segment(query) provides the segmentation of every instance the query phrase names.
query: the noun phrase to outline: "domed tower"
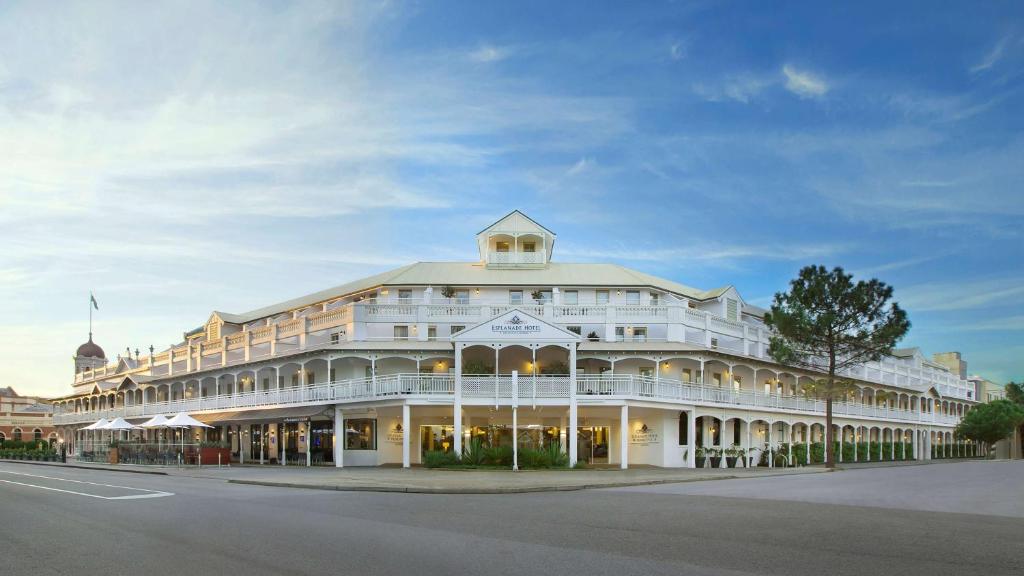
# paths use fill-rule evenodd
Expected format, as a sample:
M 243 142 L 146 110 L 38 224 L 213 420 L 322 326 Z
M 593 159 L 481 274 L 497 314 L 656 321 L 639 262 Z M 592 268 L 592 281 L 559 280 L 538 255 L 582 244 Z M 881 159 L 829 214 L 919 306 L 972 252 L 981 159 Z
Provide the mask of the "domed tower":
M 92 341 L 92 334 L 90 331 L 88 341 L 78 347 L 74 358 L 75 362 L 75 373 L 80 373 L 87 369 L 93 369 L 101 367 L 105 365 L 107 361 L 103 349 Z

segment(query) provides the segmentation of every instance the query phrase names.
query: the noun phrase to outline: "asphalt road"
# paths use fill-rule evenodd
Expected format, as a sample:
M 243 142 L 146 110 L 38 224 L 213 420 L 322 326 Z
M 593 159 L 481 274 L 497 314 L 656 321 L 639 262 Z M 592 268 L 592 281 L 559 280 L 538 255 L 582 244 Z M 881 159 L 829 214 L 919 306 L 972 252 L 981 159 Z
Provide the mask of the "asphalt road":
M 571 492 L 498 495 L 440 495 L 323 491 L 228 484 L 217 480 L 0 464 L 0 572 L 6 576 L 64 574 L 146 575 L 373 574 L 673 574 L 901 574 L 1024 574 L 1024 463 L 974 462 L 849 471 L 827 474 Z

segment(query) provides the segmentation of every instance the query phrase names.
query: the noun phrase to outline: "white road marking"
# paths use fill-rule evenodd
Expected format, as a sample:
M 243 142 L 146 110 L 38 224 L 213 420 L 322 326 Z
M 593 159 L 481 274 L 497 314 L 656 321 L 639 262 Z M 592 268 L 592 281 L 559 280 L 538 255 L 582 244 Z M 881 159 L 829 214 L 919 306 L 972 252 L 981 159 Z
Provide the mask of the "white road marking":
M 166 497 L 175 495 L 168 492 L 139 488 L 62 478 L 0 470 L 0 473 L 21 476 L 81 484 L 143 492 L 144 494 L 117 496 L 106 496 L 27 483 L 0 479 L 0 483 L 4 483 L 84 496 L 107 500 L 123 500 Z

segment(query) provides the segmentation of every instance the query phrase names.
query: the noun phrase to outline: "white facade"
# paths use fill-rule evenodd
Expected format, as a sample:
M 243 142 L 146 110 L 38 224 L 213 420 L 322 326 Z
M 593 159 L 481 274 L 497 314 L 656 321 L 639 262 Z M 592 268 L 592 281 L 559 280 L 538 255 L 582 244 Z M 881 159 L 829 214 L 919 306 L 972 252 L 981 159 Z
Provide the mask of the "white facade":
M 541 445 L 557 441 L 576 459 L 619 465 L 694 466 L 698 445 L 743 448 L 756 457 L 766 446 L 812 444 L 824 436 L 824 402 L 803 398 L 802 385 L 822 375 L 778 365 L 767 355 L 768 333 L 761 319 L 764 311 L 746 303 L 733 286 L 703 291 L 616 265 L 553 263 L 555 234 L 516 210 L 477 235 L 479 261 L 415 264 L 242 315 L 216 312 L 175 347 L 76 371 L 72 394 L 55 402 L 55 422 L 71 440 L 75 429 L 103 417 L 123 416 L 133 420 L 185 411 L 218 427 L 240 459 L 281 459 L 281 434 L 295 451 L 344 465 L 416 464 L 427 449 L 456 450 L 476 436 L 498 443 L 506 436 Z M 858 394 L 834 405 L 834 423 L 844 439 L 873 443 L 873 457 L 906 442 L 920 458 L 929 456 L 933 445 L 953 454 L 952 427 L 975 402 L 973 384 L 911 348 L 843 374 L 858 384 Z M 323 430 L 327 422 L 332 428 L 329 441 Z

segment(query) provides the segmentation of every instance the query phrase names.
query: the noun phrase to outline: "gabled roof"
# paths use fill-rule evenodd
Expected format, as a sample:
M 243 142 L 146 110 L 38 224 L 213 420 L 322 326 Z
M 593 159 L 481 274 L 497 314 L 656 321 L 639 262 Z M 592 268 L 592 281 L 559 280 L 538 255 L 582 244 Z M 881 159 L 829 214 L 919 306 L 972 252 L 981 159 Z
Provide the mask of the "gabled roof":
M 471 342 L 488 341 L 536 343 L 543 342 L 561 342 L 566 343 L 582 341 L 582 336 L 545 320 L 518 307 L 516 307 L 460 331 L 451 337 L 452 342 Z
M 517 209 L 510 212 L 476 234 L 482 234 L 514 215 L 518 215 L 538 227 L 552 236 L 556 236 L 556 234 Z

